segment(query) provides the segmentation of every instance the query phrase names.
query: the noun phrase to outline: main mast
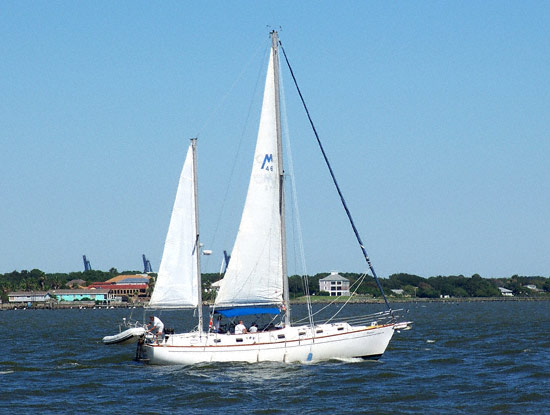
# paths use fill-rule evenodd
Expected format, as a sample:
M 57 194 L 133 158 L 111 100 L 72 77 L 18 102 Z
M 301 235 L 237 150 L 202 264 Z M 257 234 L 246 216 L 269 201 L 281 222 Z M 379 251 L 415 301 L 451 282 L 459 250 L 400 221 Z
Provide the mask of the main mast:
M 191 138 L 192 149 L 193 171 L 193 190 L 194 194 L 195 226 L 196 233 L 195 242 L 195 250 L 197 269 L 196 274 L 198 287 L 197 294 L 198 306 L 197 304 L 198 318 L 198 327 L 199 335 L 203 335 L 203 325 L 202 302 L 202 291 L 201 270 L 200 259 L 201 253 L 200 248 L 199 225 L 198 198 L 197 164 L 196 150 L 197 138 Z
M 275 101 L 276 128 L 277 138 L 277 154 L 279 177 L 279 208 L 281 224 L 281 245 L 282 249 L 281 253 L 283 286 L 283 298 L 285 310 L 285 325 L 290 326 L 290 320 L 289 287 L 287 273 L 286 250 L 286 235 L 285 212 L 284 181 L 284 173 L 282 147 L 281 113 L 280 106 L 279 71 L 278 33 L 272 30 L 271 35 L 272 40 L 273 62 Z

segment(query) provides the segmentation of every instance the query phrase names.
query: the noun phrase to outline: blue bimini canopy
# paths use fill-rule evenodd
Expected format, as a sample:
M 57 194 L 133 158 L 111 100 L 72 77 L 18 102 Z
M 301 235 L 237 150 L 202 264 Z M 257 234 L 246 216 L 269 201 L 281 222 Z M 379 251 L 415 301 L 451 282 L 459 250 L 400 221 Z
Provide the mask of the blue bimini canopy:
M 280 314 L 280 310 L 274 307 L 270 308 L 254 307 L 243 307 L 241 308 L 234 308 L 228 309 L 216 310 L 215 313 L 223 315 L 225 317 L 230 317 L 250 315 L 263 314 Z

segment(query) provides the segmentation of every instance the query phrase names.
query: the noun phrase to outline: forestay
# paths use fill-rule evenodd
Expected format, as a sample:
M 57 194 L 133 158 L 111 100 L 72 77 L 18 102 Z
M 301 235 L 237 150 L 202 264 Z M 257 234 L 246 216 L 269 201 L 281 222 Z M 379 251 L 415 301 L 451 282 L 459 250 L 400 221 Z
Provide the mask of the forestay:
M 195 207 L 194 176 L 192 146 L 190 144 L 179 180 L 178 187 L 157 279 L 154 290 L 148 307 L 157 308 L 183 308 L 198 307 L 198 294 L 197 257 L 199 253 L 196 248 L 197 230 Z
M 277 157 L 277 144 L 275 86 L 272 50 L 269 62 L 257 141 L 249 186 L 241 221 L 229 264 L 225 276 L 222 280 L 216 300 L 216 306 L 279 304 L 283 303 L 283 277 L 281 227 L 281 220 L 279 208 L 280 192 L 279 185 L 280 175 Z

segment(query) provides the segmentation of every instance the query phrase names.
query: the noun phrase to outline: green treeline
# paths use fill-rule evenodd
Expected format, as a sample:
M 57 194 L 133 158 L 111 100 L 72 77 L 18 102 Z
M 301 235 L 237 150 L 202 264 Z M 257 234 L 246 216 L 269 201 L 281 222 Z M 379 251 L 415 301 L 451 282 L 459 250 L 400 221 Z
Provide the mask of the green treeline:
M 523 296 L 546 295 L 550 294 L 550 278 L 536 276 L 532 277 L 514 275 L 508 278 L 483 278 L 477 274 L 470 277 L 460 276 L 438 276 L 426 278 L 404 273 L 399 273 L 380 280 L 383 289 L 386 294 L 405 297 L 438 298 L 442 296 L 457 297 L 496 297 L 501 296 L 500 287 L 511 290 L 514 296 Z M 366 275 L 364 282 L 357 289 L 356 294 L 369 295 L 376 298 L 381 296 L 374 278 Z M 304 279 L 300 276 L 291 276 L 289 288 L 292 299 L 304 295 Z M 310 294 L 323 295 L 319 290 L 319 279 L 326 277 L 329 273 L 322 273 L 307 277 Z M 362 274 L 352 273 L 338 273 L 342 276 L 350 280 L 351 292 L 355 289 L 354 283 L 360 278 Z M 395 295 L 392 290 L 403 290 L 403 295 Z M 535 290 L 526 287 L 527 285 L 536 286 Z
M 515 275 L 508 278 L 483 278 L 477 274 L 470 277 L 460 276 L 438 276 L 426 278 L 420 276 L 402 273 L 379 279 L 386 295 L 395 295 L 391 290 L 403 290 L 402 296 L 424 298 L 438 298 L 442 296 L 457 297 L 497 297 L 501 295 L 499 287 L 503 287 L 512 291 L 515 296 L 550 295 L 550 278 L 535 276 L 521 276 Z M 38 269 L 17 271 L 0 275 L 0 293 L 3 301 L 7 301 L 7 293 L 14 291 L 44 291 L 68 288 L 67 283 L 72 280 L 84 280 L 86 285 L 96 282 L 105 281 L 118 275 L 129 274 L 139 274 L 139 271 L 129 271 L 119 272 L 113 267 L 109 272 L 94 270 L 82 272 L 60 273 L 47 274 Z M 292 299 L 305 295 L 305 279 L 300 276 L 294 275 L 289 278 L 289 290 Z M 374 278 L 367 275 L 357 290 L 357 294 L 381 297 Z M 209 289 L 212 282 L 220 279 L 220 275 L 216 273 L 206 273 L 201 275 L 204 292 L 203 298 L 208 301 L 213 294 Z M 330 273 L 320 273 L 307 278 L 309 293 L 313 295 L 325 295 L 319 291 L 319 279 L 326 277 Z M 339 273 L 344 277 L 349 279 L 352 286 L 351 292 L 355 289 L 354 285 L 362 275 L 355 273 Z M 536 287 L 535 291 L 526 286 Z M 150 275 L 156 278 L 156 273 Z

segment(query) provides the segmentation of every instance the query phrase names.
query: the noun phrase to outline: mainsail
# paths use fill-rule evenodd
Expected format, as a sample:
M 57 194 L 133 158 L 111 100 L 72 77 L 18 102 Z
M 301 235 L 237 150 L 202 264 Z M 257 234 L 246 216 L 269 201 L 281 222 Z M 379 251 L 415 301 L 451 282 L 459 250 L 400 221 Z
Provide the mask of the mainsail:
M 192 143 L 189 147 L 179 181 L 176 197 L 174 204 L 161 262 L 153 294 L 149 303 L 149 307 L 156 308 L 189 308 L 198 306 L 198 297 L 199 283 L 197 262 L 199 253 L 196 248 L 197 234 L 197 227 L 195 203 L 193 150 Z
M 281 235 L 280 198 L 280 176 L 278 155 L 276 119 L 277 115 L 276 100 L 275 77 L 273 66 L 273 52 L 271 50 L 257 141 L 248 191 L 240 225 L 226 273 L 220 284 L 220 289 L 216 298 L 216 307 L 246 305 L 283 304 L 283 251 Z

